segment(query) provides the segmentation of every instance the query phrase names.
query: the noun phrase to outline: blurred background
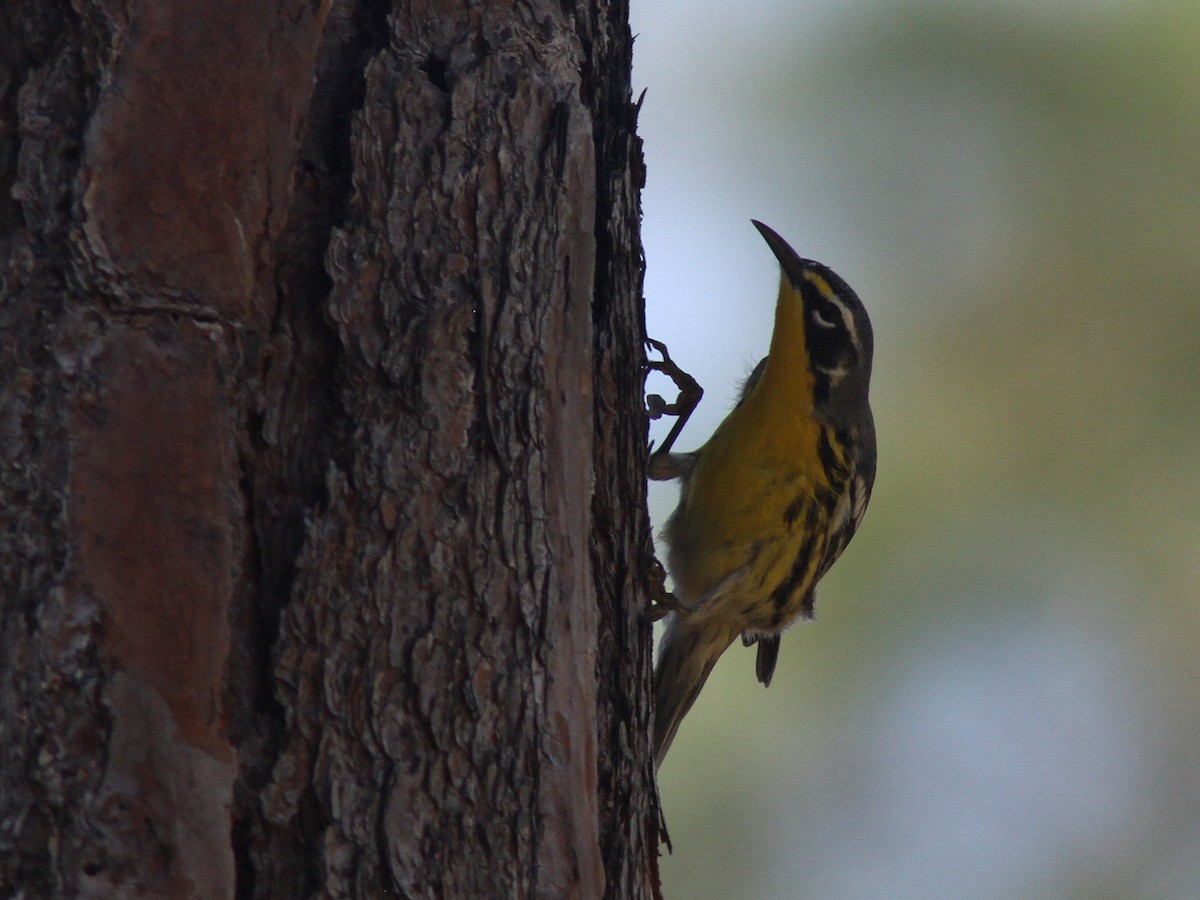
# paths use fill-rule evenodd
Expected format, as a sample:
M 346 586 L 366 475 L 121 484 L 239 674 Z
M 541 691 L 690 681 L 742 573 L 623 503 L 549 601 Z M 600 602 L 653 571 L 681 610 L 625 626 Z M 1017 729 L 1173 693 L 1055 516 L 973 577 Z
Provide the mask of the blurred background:
M 748 219 L 763 219 L 804 255 L 826 262 L 856 288 L 874 319 L 876 347 L 872 394 L 879 437 L 878 480 L 862 530 L 821 587 L 816 621 L 788 632 L 771 690 L 755 683 L 752 652 L 735 644 L 718 665 L 659 774 L 674 854 L 662 860 L 668 898 L 1200 898 L 1200 177 L 1200 3 L 1084 0 L 857 0 L 641 0 L 634 5 L 635 91 L 648 87 L 640 121 L 649 175 L 643 197 L 648 329 L 707 390 L 677 449 L 698 447 L 724 415 L 769 340 L 778 266 Z M 653 486 L 652 513 L 660 528 L 678 495 L 673 484 Z

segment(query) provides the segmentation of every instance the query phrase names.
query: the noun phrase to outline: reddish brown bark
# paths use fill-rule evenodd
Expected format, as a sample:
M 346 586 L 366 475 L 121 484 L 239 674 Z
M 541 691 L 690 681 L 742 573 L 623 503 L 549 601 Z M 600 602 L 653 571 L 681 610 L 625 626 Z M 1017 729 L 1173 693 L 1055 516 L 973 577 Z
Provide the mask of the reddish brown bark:
M 0 217 L 3 284 L 0 360 L 4 604 L 0 630 L 0 883 L 31 895 L 164 896 L 642 896 L 653 889 L 658 824 L 647 747 L 649 636 L 641 579 L 650 551 L 644 497 L 637 143 L 628 83 L 630 39 L 623 5 L 406 3 L 55 5 L 31 2 L 8 9 L 0 37 L 4 74 Z

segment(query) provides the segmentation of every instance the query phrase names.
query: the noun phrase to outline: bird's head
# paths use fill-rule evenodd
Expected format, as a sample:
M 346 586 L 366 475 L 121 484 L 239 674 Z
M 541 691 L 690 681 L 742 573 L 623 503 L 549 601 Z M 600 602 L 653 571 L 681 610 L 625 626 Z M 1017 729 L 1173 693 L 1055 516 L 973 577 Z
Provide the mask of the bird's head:
M 835 425 L 853 426 L 870 415 L 868 394 L 873 352 L 873 332 L 867 312 L 856 294 L 844 280 L 824 264 L 799 256 L 777 232 L 758 221 L 752 220 L 779 261 L 782 270 L 780 303 L 798 303 L 802 316 L 806 361 L 813 378 L 813 408 L 817 415 Z

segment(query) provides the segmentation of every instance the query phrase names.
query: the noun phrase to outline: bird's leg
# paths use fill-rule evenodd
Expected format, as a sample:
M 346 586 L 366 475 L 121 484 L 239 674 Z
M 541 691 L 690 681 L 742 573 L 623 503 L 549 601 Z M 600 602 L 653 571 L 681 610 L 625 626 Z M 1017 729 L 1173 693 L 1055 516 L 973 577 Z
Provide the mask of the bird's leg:
M 651 622 L 657 622 L 671 612 L 680 609 L 680 604 L 675 595 L 666 589 L 665 571 L 661 563 L 656 559 L 652 559 L 651 568 L 651 576 L 649 580 L 650 606 Z
M 648 415 L 655 420 L 666 414 L 676 416 L 676 421 L 661 446 L 656 451 L 652 443 L 646 469 L 650 480 L 666 480 L 685 477 L 694 469 L 696 455 L 689 453 L 682 454 L 669 451 L 703 395 L 703 389 L 693 377 L 678 367 L 670 357 L 665 344 L 649 338 L 646 342 L 661 355 L 661 359 L 647 361 L 646 371 L 660 371 L 673 381 L 679 392 L 675 402 L 669 405 L 658 393 L 646 397 Z M 666 589 L 665 570 L 655 558 L 650 583 L 651 603 L 650 612 L 652 621 L 658 621 L 670 613 L 680 609 L 680 604 L 675 595 Z
M 656 451 L 651 444 L 651 454 L 648 463 L 648 477 L 653 480 L 666 480 L 686 476 L 696 463 L 693 454 L 674 454 L 669 451 L 704 394 L 703 389 L 693 377 L 678 367 L 670 357 L 664 343 L 648 338 L 647 343 L 661 354 L 661 360 L 649 360 L 646 364 L 647 371 L 659 371 L 671 379 L 679 390 L 676 402 L 669 404 L 658 394 L 648 395 L 646 399 L 648 413 L 651 419 L 658 419 L 664 414 L 676 416 L 676 421 L 661 446 Z

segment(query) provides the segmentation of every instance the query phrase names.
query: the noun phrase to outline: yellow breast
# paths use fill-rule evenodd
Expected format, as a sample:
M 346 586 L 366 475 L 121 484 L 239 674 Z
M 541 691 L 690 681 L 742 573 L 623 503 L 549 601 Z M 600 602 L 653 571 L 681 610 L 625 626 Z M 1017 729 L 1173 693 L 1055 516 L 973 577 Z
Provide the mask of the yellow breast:
M 699 599 L 743 569 L 745 574 L 728 583 L 740 596 L 740 604 L 749 607 L 757 604 L 791 573 L 816 494 L 829 488 L 818 452 L 820 425 L 812 418 L 807 385 L 797 385 L 783 403 L 778 391 L 765 391 L 762 383 L 739 407 L 732 411 L 698 455 L 697 465 L 682 489 L 680 504 L 666 531 L 676 592 L 686 606 Z

